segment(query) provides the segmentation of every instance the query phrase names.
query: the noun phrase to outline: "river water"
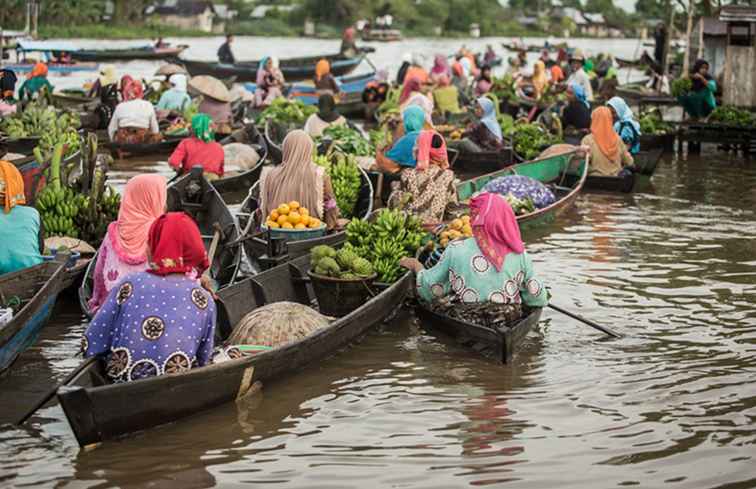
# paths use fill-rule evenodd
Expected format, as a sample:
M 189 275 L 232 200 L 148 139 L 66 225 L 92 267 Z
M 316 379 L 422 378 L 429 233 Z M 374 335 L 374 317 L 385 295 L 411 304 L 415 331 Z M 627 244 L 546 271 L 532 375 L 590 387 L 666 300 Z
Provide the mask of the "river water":
M 167 426 L 81 452 L 58 405 L 47 406 L 23 428 L 0 426 L 0 486 L 91 487 L 235 487 L 249 485 L 313 488 L 368 487 L 446 488 L 472 486 L 601 488 L 621 486 L 737 489 L 756 486 L 756 189 L 756 163 L 705 147 L 702 157 L 667 156 L 654 177 L 629 195 L 587 193 L 555 223 L 524 236 L 539 275 L 551 286 L 554 302 L 627 335 L 615 341 L 551 310 L 544 311 L 540 325 L 529 334 L 510 367 L 486 362 L 429 329 L 408 313 L 364 337 L 363 341 L 303 371 L 265 386 L 261 395 Z M 53 319 L 41 338 L 0 382 L 0 421 L 12 419 L 81 361 L 73 357 L 85 326 L 73 296 L 60 300 Z M 163 165 L 144 163 L 139 171 L 163 171 Z M 123 166 L 121 178 L 135 171 Z

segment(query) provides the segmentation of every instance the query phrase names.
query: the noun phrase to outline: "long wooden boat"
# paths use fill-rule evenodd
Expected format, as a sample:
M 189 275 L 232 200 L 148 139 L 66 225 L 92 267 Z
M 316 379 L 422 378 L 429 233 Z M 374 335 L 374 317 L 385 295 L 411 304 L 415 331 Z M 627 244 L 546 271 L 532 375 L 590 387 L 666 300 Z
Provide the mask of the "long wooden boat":
M 224 198 L 228 194 L 243 191 L 248 191 L 259 179 L 263 167 L 268 160 L 268 147 L 264 135 L 259 132 L 253 124 L 249 124 L 244 129 L 245 135 L 248 140 L 253 140 L 250 144 L 257 152 L 260 158 L 257 164 L 251 169 L 235 174 L 229 174 L 217 180 L 212 181 L 211 184 Z M 222 145 L 228 144 L 236 141 L 231 137 L 221 140 Z
M 363 101 L 362 96 L 363 92 L 368 84 L 376 79 L 376 72 L 370 72 L 364 74 L 349 76 L 337 77 L 341 90 L 336 106 L 336 111 L 343 116 L 354 118 L 364 118 L 366 105 Z M 313 83 L 307 83 L 305 84 L 294 84 L 289 91 L 288 96 L 297 99 L 308 105 L 317 105 L 319 97 Z
M 334 76 L 342 76 L 354 71 L 364 58 L 362 55 L 354 57 L 346 57 L 340 54 L 323 55 L 284 59 L 280 59 L 280 68 L 287 81 L 296 81 L 314 78 L 315 72 L 315 66 L 320 59 L 326 58 L 331 63 L 331 71 Z M 182 64 L 192 76 L 205 75 L 210 75 L 220 79 L 235 77 L 237 82 L 255 82 L 259 63 L 258 61 L 238 62 L 234 64 L 228 64 L 193 60 L 179 59 L 177 63 Z
M 634 164 L 639 174 L 650 177 L 653 175 L 656 169 L 663 156 L 664 148 L 658 148 L 650 150 L 642 150 L 634 156 Z
M 137 144 L 129 144 L 106 141 L 102 143 L 103 147 L 109 150 L 114 157 L 120 159 L 149 155 L 157 155 L 170 154 L 186 136 L 177 137 L 167 136 L 160 142 L 145 144 L 141 143 Z
M 222 232 L 209 274 L 221 288 L 233 282 L 240 266 L 242 250 L 239 241 L 240 234 L 234 217 L 218 192 L 207 181 L 202 175 L 201 168 L 195 168 L 189 173 L 180 177 L 168 187 L 167 206 L 168 211 L 183 211 L 192 217 L 199 227 L 205 247 L 209 250 L 215 231 L 215 222 L 219 225 Z M 79 299 L 82 310 L 87 316 L 92 317 L 88 304 L 93 292 L 93 277 L 96 261 L 96 257 L 89 264 L 79 292 Z
M 510 175 L 522 175 L 530 177 L 550 186 L 557 200 L 553 204 L 524 215 L 517 216 L 518 224 L 522 230 L 534 227 L 554 221 L 556 217 L 573 204 L 586 183 L 588 167 L 586 160 L 580 163 L 575 177 L 571 179 L 571 171 L 574 171 L 573 160 L 577 151 L 570 152 L 519 164 L 457 184 L 457 194 L 460 202 L 466 202 L 477 192 L 481 191 L 487 183 L 497 178 Z
M 146 60 L 161 60 L 173 58 L 179 55 L 188 48 L 188 45 L 180 45 L 173 47 L 167 47 L 157 48 L 153 46 L 148 46 L 132 48 L 79 50 L 69 53 L 74 60 L 82 61 L 110 62 L 115 61 Z
M 52 99 L 55 106 L 66 109 L 80 108 L 86 105 L 92 104 L 97 102 L 97 98 L 87 96 L 82 90 L 74 90 L 68 91 L 65 90 L 52 93 Z
M 394 42 L 401 41 L 403 38 L 401 30 L 396 29 L 363 29 L 360 34 L 362 40 L 368 42 Z
M 604 176 L 590 175 L 585 179 L 584 190 L 603 192 L 628 193 L 633 191 L 637 178 L 635 173 L 628 172 L 620 176 Z M 566 181 L 569 183 L 575 181 L 577 178 L 575 174 L 568 174 Z
M 253 228 L 255 223 L 250 223 L 249 218 L 253 219 L 259 208 L 258 197 L 258 187 L 256 186 L 251 189 L 247 199 L 243 202 L 238 215 L 239 225 L 242 230 L 249 230 L 243 238 L 244 247 L 247 258 L 255 268 L 263 266 L 257 259 L 268 254 L 269 243 L 267 237 Z M 286 242 L 286 249 L 276 257 L 265 256 L 272 263 L 280 263 L 308 254 L 310 249 L 319 245 L 327 245 L 334 246 L 346 241 L 346 231 L 337 231 L 321 237 Z M 373 203 L 374 191 L 372 182 L 366 172 L 360 168 L 362 182 L 354 214 L 356 218 L 366 218 L 373 212 Z
M 485 174 L 498 171 L 516 163 L 513 152 L 511 147 L 506 147 L 499 151 L 486 151 L 473 153 L 460 151 L 455 161 L 452 165 L 452 169 L 456 172 L 466 175 L 475 174 Z
M 177 375 L 165 375 L 119 384 L 107 383 L 103 363 L 95 363 L 75 377 L 70 386 L 59 388 L 57 396 L 79 444 L 85 446 L 166 424 L 244 397 L 256 382 L 278 381 L 306 365 L 331 355 L 359 338 L 390 315 L 402 302 L 412 283 L 412 276 L 408 272 L 398 281 L 379 293 L 356 310 L 305 338 L 258 354 L 198 368 Z M 249 312 L 263 305 L 281 301 L 290 301 L 311 305 L 315 299 L 306 279 L 309 268 L 309 257 L 305 256 L 229 286 L 218 293 L 220 299 L 217 332 L 225 340 L 234 326 Z
M 432 310 L 428 304 L 421 302 L 416 308 L 417 315 L 423 321 L 423 325 L 435 330 L 439 330 L 455 339 L 459 343 L 468 348 L 501 364 L 508 364 L 512 362 L 512 358 L 518 347 L 531 329 L 539 322 L 542 310 L 541 308 L 530 309 L 523 318 L 511 325 L 498 327 L 494 329 L 459 320 Z
M 64 75 L 67 74 L 83 72 L 96 72 L 99 68 L 99 63 L 81 62 L 73 62 L 71 63 L 48 63 L 47 65 L 49 73 Z M 37 62 L 20 62 L 3 65 L 3 68 L 12 70 L 18 74 L 31 72 L 36 63 Z
M 0 373 L 9 368 L 19 354 L 34 343 L 50 316 L 58 295 L 61 290 L 66 271 L 63 263 L 55 261 L 50 261 L 28 268 L 0 276 L 0 296 L 6 301 L 14 297 L 19 297 L 22 307 L 6 325 L 0 326 Z

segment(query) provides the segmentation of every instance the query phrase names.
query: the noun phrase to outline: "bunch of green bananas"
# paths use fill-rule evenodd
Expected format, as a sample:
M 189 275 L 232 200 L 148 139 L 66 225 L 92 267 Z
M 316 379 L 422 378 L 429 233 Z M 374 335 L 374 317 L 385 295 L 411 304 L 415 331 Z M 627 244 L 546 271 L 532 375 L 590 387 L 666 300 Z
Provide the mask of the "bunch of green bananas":
M 97 199 L 88 198 L 89 205 L 78 215 L 77 223 L 80 229 L 82 239 L 91 244 L 95 244 L 100 243 L 106 234 L 108 225 L 117 219 L 120 206 L 120 195 L 111 187 L 107 187 L 107 190 Z
M 353 155 L 336 154 L 335 159 L 330 168 L 329 173 L 338 207 L 344 217 L 349 218 L 353 217 L 360 191 L 361 185 L 361 174 Z
M 66 187 L 58 188 L 51 185 L 45 187 L 37 197 L 35 204 L 40 214 L 46 237 L 55 236 L 65 236 L 75 238 L 81 237 L 80 229 L 76 222 L 81 210 L 89 206 L 88 197 L 74 192 L 71 188 Z

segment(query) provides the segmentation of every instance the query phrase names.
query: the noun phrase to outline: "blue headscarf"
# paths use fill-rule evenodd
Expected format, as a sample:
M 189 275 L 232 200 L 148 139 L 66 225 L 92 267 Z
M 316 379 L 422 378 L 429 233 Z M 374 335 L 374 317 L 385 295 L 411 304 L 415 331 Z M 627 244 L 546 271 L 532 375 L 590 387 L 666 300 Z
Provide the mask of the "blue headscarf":
M 577 83 L 571 83 L 570 87 L 575 95 L 576 99 L 584 104 L 588 108 L 590 109 L 590 103 L 588 102 L 585 90 L 583 86 Z
M 264 82 L 264 79 L 266 71 L 266 65 L 270 58 L 269 56 L 264 56 L 259 62 L 257 71 L 256 76 L 256 84 L 261 86 Z
M 487 97 L 479 97 L 476 102 L 482 107 L 483 115 L 481 118 L 481 123 L 485 125 L 488 130 L 500 141 L 503 139 L 501 128 L 497 119 L 495 108 L 493 101 Z
M 613 127 L 615 131 L 629 147 L 631 153 L 635 154 L 640 148 L 639 144 L 641 132 L 640 123 L 634 119 L 633 112 L 625 101 L 620 97 L 615 96 L 608 101 L 607 105 L 614 109 L 618 117 L 618 121 L 614 123 Z
M 401 166 L 416 167 L 416 156 L 414 150 L 417 140 L 420 135 L 425 122 L 425 112 L 419 106 L 411 105 L 405 109 L 402 115 L 405 129 L 405 135 L 396 142 L 390 150 L 384 155 Z

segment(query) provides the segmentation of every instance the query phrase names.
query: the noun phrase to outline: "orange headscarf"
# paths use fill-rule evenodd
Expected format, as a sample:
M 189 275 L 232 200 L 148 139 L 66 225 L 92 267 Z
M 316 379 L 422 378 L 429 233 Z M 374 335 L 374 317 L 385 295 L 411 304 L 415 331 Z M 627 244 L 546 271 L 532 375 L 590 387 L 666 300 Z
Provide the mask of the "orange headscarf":
M 545 65 L 542 60 L 537 60 L 534 65 L 534 72 L 532 78 L 532 84 L 538 91 L 542 93 L 546 87 L 548 83 L 548 79 L 545 70 Z
M 591 132 L 594 140 L 602 153 L 610 160 L 616 162 L 620 159 L 619 137 L 613 127 L 613 119 L 610 108 L 602 106 L 593 111 L 591 119 Z
M 26 203 L 24 191 L 24 183 L 22 175 L 15 165 L 7 161 L 0 160 L 0 200 L 2 201 L 5 213 L 8 214 L 14 206 Z
M 564 73 L 560 66 L 557 64 L 555 64 L 550 68 L 552 80 L 554 83 L 558 83 L 565 79 Z
M 48 72 L 48 68 L 46 64 L 41 62 L 37 62 L 33 67 L 27 78 L 29 79 L 34 78 L 40 76 L 47 76 Z
M 331 69 L 330 64 L 327 59 L 323 58 L 318 61 L 316 65 L 315 72 L 315 76 L 317 80 L 321 80 L 325 75 L 329 74 Z

